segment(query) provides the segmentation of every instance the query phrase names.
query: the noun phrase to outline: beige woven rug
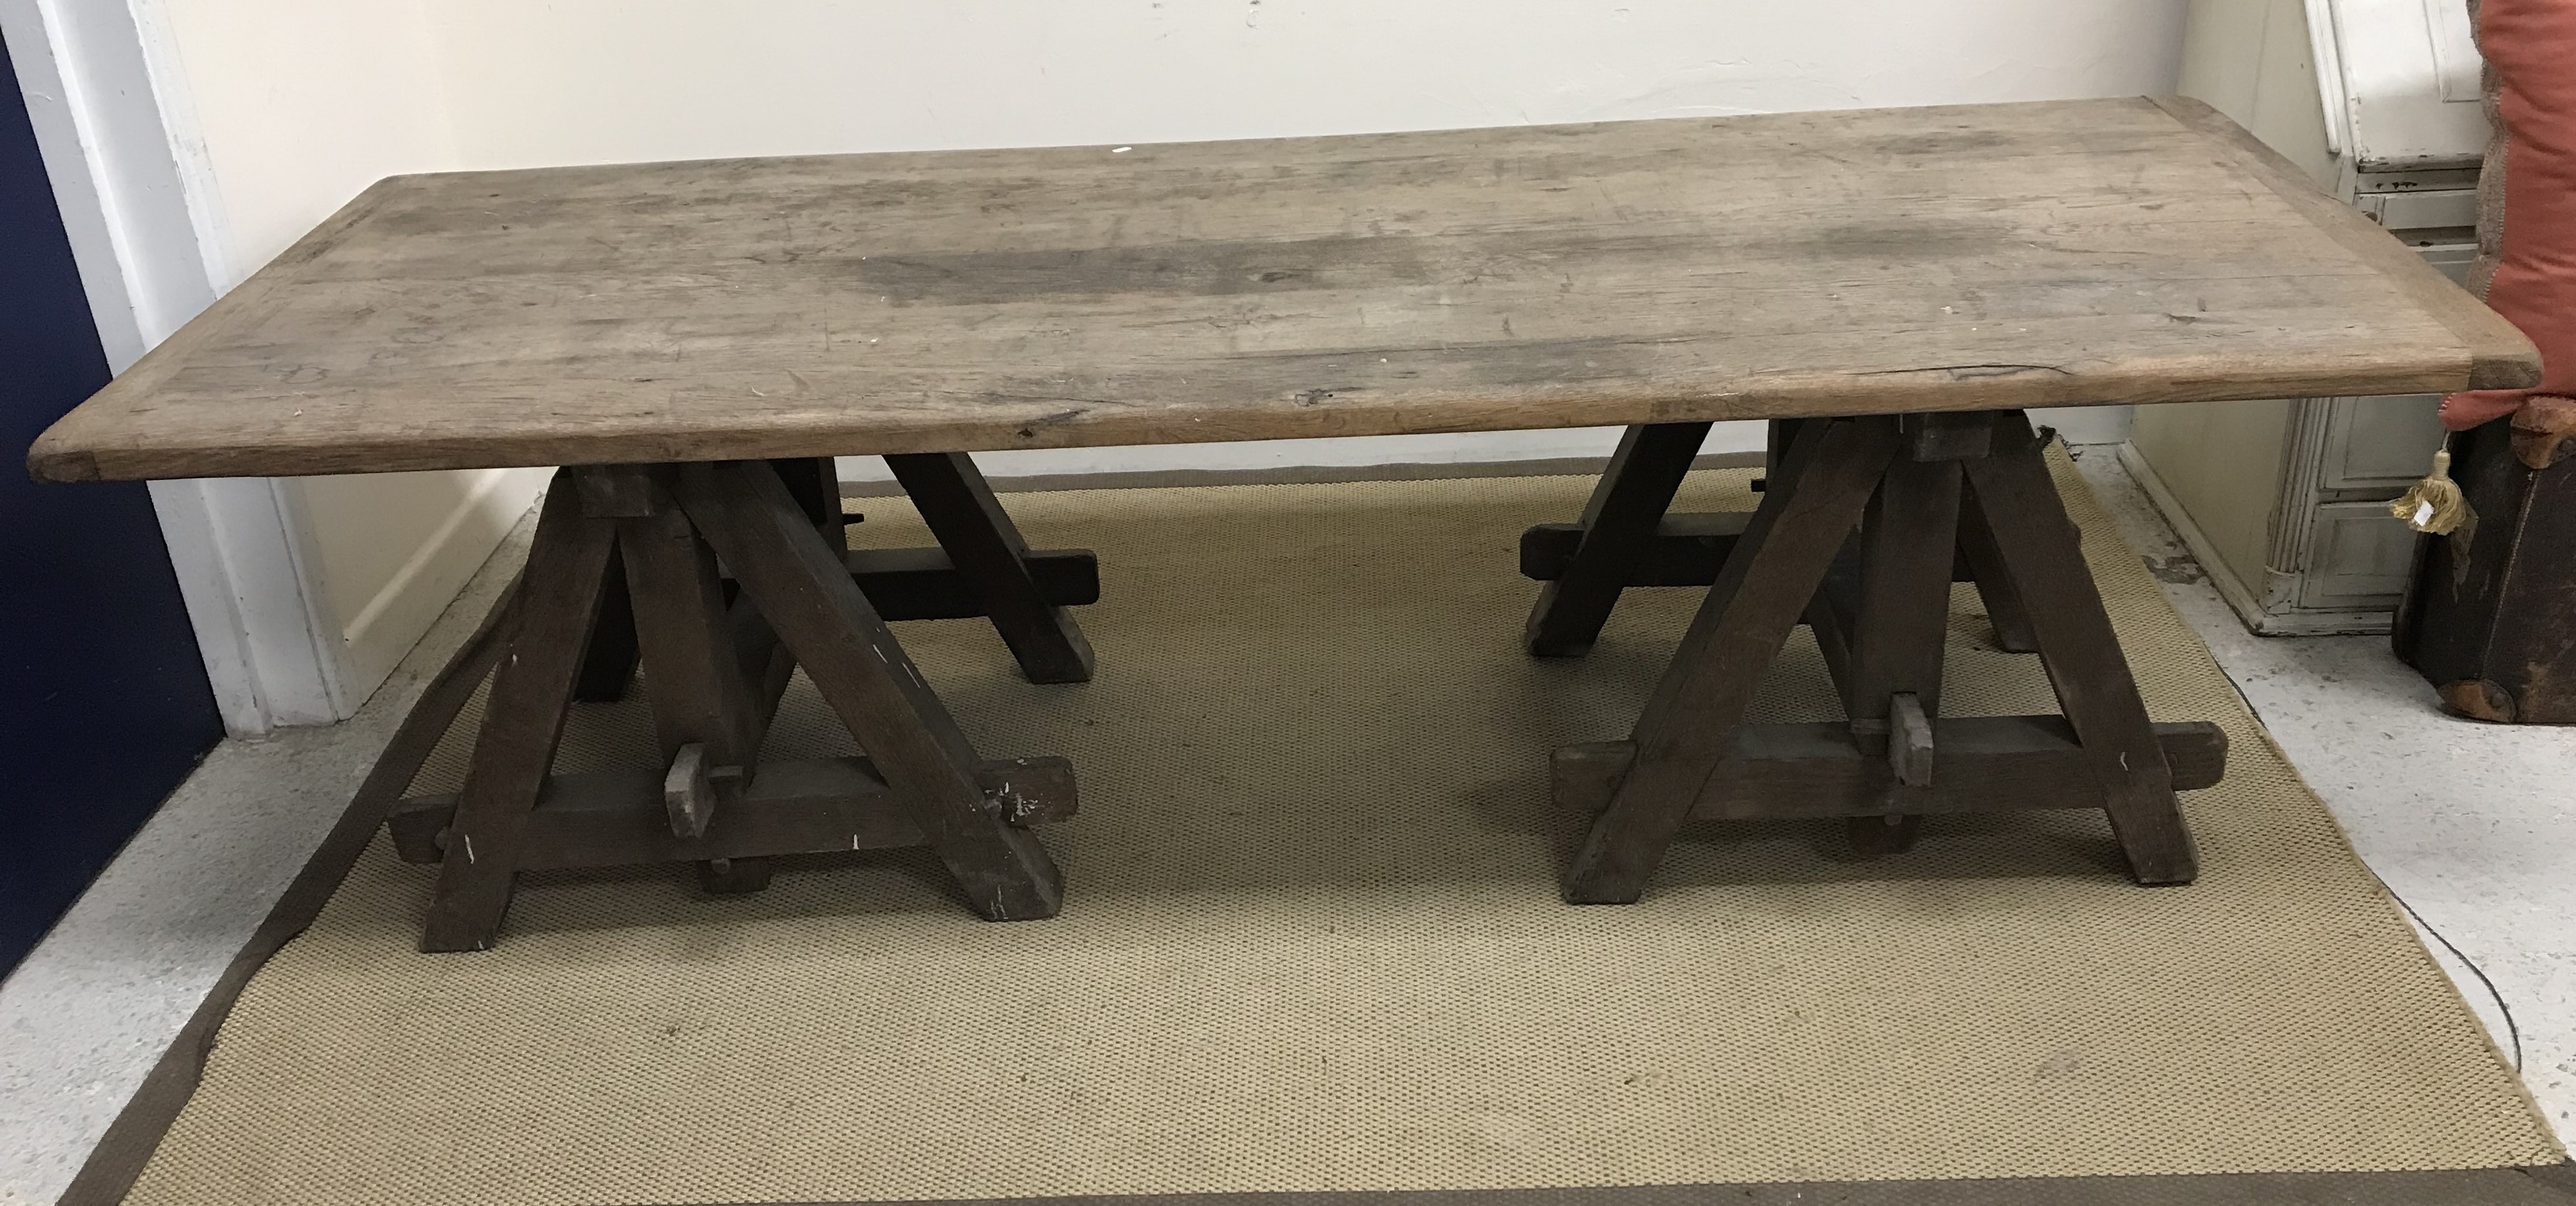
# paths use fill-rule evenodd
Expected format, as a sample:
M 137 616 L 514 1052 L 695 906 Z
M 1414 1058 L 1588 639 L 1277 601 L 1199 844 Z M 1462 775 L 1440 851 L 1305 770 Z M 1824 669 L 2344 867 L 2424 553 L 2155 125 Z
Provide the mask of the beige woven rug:
M 1101 667 L 1088 686 L 1027 686 L 981 620 L 904 625 L 901 635 L 987 753 L 1068 753 L 1081 775 L 1082 816 L 1046 834 L 1069 879 L 1069 907 L 1053 922 L 987 925 L 949 904 L 923 858 L 889 854 L 797 860 L 757 898 L 700 899 L 685 868 L 530 881 L 495 952 L 422 957 L 412 948 L 432 872 L 370 851 L 309 933 L 279 953 L 243 994 L 189 1104 L 129 1200 L 156 1205 L 808 1201 L 1158 1192 L 1527 1187 L 1754 1181 L 2494 1167 L 2564 1158 L 2470 1014 L 2065 464 L 2060 475 L 2155 715 L 2225 723 L 2235 746 L 2227 783 L 2186 797 L 2205 871 L 2193 888 L 2132 887 L 2097 812 L 1934 818 L 1912 854 L 1856 864 L 1826 824 L 1695 827 L 1637 907 L 1568 908 L 1555 895 L 1545 762 L 1555 744 L 1623 735 L 1699 592 L 1633 591 L 1591 658 L 1538 664 L 1517 646 L 1533 585 L 1514 576 L 1516 533 L 1578 513 L 1587 477 L 1050 493 L 1007 499 L 1035 543 L 1099 550 L 1105 598 L 1081 614 Z M 2050 710 L 2035 660 L 1996 653 L 1963 587 L 1947 699 L 1953 714 Z M 1832 716 L 1823 670 L 1802 634 L 1776 670 L 1761 711 L 1776 719 Z M 592 762 L 649 745 L 636 709 L 580 717 L 564 761 Z M 836 749 L 824 711 L 800 683 L 777 744 Z M 860 543 L 925 543 L 901 500 L 870 500 Z M 1750 506 L 1744 471 L 1695 474 L 1684 507 Z M 455 774 L 454 742 L 423 781 Z

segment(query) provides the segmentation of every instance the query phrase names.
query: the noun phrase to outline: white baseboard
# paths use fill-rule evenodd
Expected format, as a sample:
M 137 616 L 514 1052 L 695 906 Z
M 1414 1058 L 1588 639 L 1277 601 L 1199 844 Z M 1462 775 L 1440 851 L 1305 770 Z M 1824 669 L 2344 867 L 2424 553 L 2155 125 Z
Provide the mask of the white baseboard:
M 2155 470 L 2131 445 L 2124 442 L 2118 447 L 2117 458 L 2184 542 L 2224 601 L 2253 634 L 2268 636 L 2362 635 L 2388 632 L 2393 618 L 2389 611 L 2265 610 L 2256 591 L 2231 570 Z
M 475 471 L 481 475 L 430 535 L 363 606 L 339 622 L 337 653 L 341 718 L 354 713 L 406 656 L 539 497 L 552 475 L 547 469 L 498 469 Z
M 2122 442 L 2117 449 L 2118 462 L 2127 470 L 2181 539 L 2219 593 L 2249 630 L 2260 632 L 2259 622 L 2264 615 L 2258 596 L 2233 571 L 2160 476 L 2132 444 Z
M 225 478 L 149 482 L 150 494 L 216 703 L 229 735 L 259 736 L 281 726 L 323 724 L 338 720 L 331 660 L 317 637 L 314 600 L 302 572 L 291 499 L 279 478 Z
M 2257 635 L 2287 637 L 2365 635 L 2384 635 L 2393 629 L 2394 612 L 2386 610 L 2360 611 L 2333 611 L 2295 610 L 2264 615 L 2261 623 L 2249 626 Z

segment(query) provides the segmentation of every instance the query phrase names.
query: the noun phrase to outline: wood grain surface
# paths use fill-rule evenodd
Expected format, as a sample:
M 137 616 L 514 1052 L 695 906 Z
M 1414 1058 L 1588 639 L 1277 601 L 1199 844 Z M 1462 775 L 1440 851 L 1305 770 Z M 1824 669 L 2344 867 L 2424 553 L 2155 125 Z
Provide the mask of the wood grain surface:
M 2134 98 L 1182 144 L 800 157 L 404 176 L 380 182 L 48 432 L 29 454 L 39 478 L 69 479 L 320 473 L 1164 443 L 2519 386 L 2537 378 L 2531 346 L 2356 213 L 2328 201 L 2196 102 Z

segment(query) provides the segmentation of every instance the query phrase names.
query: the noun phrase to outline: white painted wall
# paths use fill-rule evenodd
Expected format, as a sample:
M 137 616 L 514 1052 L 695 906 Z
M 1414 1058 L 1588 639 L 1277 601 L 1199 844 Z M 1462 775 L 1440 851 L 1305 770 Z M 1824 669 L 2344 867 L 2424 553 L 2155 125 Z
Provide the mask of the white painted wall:
M 686 157 L 1223 138 L 2126 94 L 2170 88 L 2179 63 L 2182 0 L 1807 0 L 1094 0 L 738 0 L 720 5 L 688 0 L 436 0 L 429 10 L 464 156 L 479 167 Z
M 159 35 L 152 46 L 183 171 L 191 180 L 210 273 L 218 289 L 229 289 L 385 175 L 461 167 L 446 88 L 424 6 L 409 0 L 156 0 L 147 7 Z M 318 689 L 279 702 L 274 722 L 324 723 L 353 713 L 412 646 L 543 487 L 545 470 L 511 470 L 280 480 L 273 490 L 289 535 L 292 570 L 302 578 L 310 654 L 319 664 Z
M 168 104 L 183 108 L 175 138 L 211 187 L 209 226 L 219 253 L 220 286 L 228 290 L 385 174 L 456 168 L 459 158 L 425 11 L 415 0 L 149 0 L 162 36 L 156 51 L 179 87 Z

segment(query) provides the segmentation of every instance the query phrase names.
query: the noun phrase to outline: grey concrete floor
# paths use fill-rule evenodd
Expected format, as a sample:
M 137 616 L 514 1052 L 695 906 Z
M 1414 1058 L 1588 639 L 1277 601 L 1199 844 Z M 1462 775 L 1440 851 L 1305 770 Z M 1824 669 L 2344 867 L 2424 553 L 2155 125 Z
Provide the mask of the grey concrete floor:
M 2429 687 L 2373 637 L 2270 639 L 2248 635 L 2105 445 L 2076 450 L 2084 472 L 2282 746 L 2339 817 L 2362 855 L 2439 938 L 2428 943 L 2507 1052 L 2515 1043 L 2497 999 L 2510 1009 L 2529 1086 L 2565 1141 L 2576 1140 L 2576 775 L 2576 731 L 2477 725 L 2440 715 Z M 53 1202 L 154 1061 L 332 823 L 417 693 L 488 607 L 507 569 L 524 556 L 524 524 L 391 682 L 348 724 L 219 746 L 0 989 L 0 1206 Z

